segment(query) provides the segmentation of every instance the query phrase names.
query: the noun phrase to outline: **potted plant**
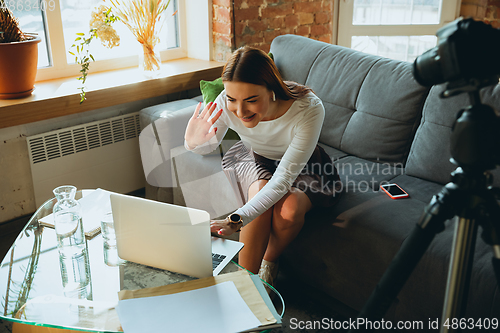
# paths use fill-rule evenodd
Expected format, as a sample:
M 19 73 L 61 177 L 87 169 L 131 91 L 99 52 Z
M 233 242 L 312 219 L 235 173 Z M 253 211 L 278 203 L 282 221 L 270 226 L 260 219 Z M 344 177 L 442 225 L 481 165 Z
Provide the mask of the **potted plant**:
M 28 96 L 32 93 L 37 72 L 38 58 L 38 44 L 41 40 L 40 37 L 24 33 L 20 28 L 18 20 L 8 8 L 6 0 L 0 0 L 0 99 L 20 98 Z

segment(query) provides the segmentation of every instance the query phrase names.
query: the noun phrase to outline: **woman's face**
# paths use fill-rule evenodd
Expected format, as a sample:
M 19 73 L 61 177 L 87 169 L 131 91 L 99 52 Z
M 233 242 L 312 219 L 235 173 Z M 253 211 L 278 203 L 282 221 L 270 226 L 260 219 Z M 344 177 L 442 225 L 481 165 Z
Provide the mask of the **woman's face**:
M 224 81 L 227 98 L 227 106 L 228 110 L 238 117 L 245 127 L 250 128 L 254 128 L 261 120 L 270 120 L 269 108 L 272 96 L 272 92 L 270 91 L 264 86 L 241 82 Z

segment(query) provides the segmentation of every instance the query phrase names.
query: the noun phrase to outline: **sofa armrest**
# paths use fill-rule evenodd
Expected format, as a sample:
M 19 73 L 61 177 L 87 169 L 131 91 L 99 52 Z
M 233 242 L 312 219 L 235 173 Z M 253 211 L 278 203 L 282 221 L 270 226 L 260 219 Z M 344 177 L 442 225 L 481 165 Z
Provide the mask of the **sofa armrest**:
M 183 100 L 179 101 L 166 103 L 147 108 L 140 111 L 141 133 L 139 137 L 139 143 L 143 168 L 147 183 L 154 188 L 166 188 L 167 193 L 162 201 L 173 203 L 172 188 L 176 186 L 175 181 L 172 176 L 171 165 L 171 150 L 179 145 L 183 145 L 185 128 L 197 105 L 197 101 L 191 100 Z M 155 196 L 150 199 L 157 199 Z
M 220 154 L 200 155 L 186 150 L 183 145 L 171 150 L 174 177 L 181 190 L 186 206 L 207 211 L 213 219 L 221 217 L 225 217 L 242 205 L 241 199 L 237 197 L 231 183 L 222 169 Z M 180 198 L 174 198 L 175 202 Z

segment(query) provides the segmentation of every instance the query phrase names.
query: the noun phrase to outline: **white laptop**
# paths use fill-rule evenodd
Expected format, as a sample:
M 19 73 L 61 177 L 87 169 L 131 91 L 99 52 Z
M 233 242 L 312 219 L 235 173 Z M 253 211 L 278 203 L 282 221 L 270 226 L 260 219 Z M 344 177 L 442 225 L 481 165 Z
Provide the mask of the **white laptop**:
M 206 211 L 174 205 L 126 195 L 111 193 L 110 198 L 116 233 L 118 255 L 122 259 L 141 264 L 200 278 L 216 275 L 224 268 L 243 247 L 243 243 L 211 236 L 210 229 L 210 216 Z

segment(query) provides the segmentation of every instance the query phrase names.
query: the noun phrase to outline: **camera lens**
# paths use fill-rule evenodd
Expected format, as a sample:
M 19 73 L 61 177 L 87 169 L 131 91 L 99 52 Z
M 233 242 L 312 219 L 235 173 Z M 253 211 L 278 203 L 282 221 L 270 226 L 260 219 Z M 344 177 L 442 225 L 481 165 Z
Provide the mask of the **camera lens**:
M 484 23 L 470 19 L 458 19 L 439 29 L 437 35 L 439 45 L 427 51 L 415 59 L 413 68 L 414 76 L 418 83 L 424 86 L 430 86 L 446 82 L 459 83 L 463 85 L 478 81 L 492 80 L 500 74 L 500 64 L 497 59 L 500 51 L 500 31 Z
M 425 86 L 430 86 L 441 83 L 445 81 L 444 77 L 442 75 L 442 69 L 440 63 L 440 57 L 438 53 L 438 47 L 433 47 L 435 48 L 430 49 L 415 59 L 413 68 L 414 76 L 416 80 L 420 85 Z

